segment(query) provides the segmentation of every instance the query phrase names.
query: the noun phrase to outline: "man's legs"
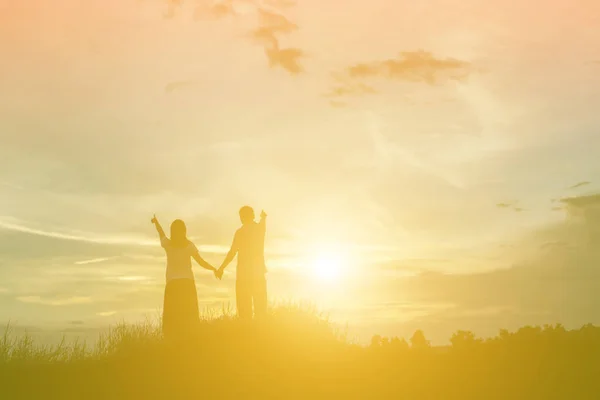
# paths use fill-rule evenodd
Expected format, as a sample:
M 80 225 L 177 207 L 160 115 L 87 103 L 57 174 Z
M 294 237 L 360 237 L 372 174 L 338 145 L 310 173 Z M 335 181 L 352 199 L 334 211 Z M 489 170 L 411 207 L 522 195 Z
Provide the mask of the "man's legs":
M 247 280 L 241 280 L 237 279 L 236 282 L 236 299 L 237 313 L 239 318 L 244 319 L 248 319 L 252 318 L 252 292 L 250 282 Z
M 266 315 L 267 311 L 267 294 L 266 279 L 264 275 L 262 275 L 254 279 L 252 291 L 252 295 L 254 302 L 254 313 L 257 318 L 260 318 Z

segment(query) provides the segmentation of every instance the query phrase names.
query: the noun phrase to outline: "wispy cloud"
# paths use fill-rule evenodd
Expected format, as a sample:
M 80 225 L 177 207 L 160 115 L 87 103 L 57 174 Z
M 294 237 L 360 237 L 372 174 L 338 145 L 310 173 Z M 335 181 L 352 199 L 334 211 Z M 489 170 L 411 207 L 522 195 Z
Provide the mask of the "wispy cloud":
M 145 276 L 122 276 L 117 279 L 120 281 L 131 282 L 135 282 L 148 280 L 151 279 Z
M 117 311 L 104 311 L 102 312 L 98 312 L 96 315 L 104 317 L 114 316 L 113 315 L 117 314 Z
M 465 80 L 473 71 L 471 63 L 462 60 L 451 58 L 438 58 L 429 52 L 421 50 L 410 52 L 401 52 L 398 58 L 357 64 L 351 66 L 346 69 L 346 73 L 353 78 L 366 78 L 379 77 L 402 80 L 412 82 L 423 82 L 432 85 L 452 80 Z
M 152 278 L 151 278 L 147 276 L 127 275 L 123 275 L 121 276 L 111 276 L 102 278 L 106 281 L 117 282 L 152 282 Z
M 399 162 L 416 169 L 422 173 L 436 178 L 448 185 L 458 189 L 464 188 L 465 184 L 461 176 L 452 173 L 442 167 L 437 165 L 421 155 L 413 152 L 408 148 L 391 139 L 389 135 L 385 133 L 383 128 L 384 122 L 379 114 L 372 112 L 365 112 L 368 119 L 368 126 L 367 131 L 374 149 L 374 162 L 377 167 L 382 170 L 388 169 L 393 164 Z
M 551 242 L 543 243 L 540 247 L 540 249 L 544 250 L 549 249 L 554 249 L 561 248 L 559 249 L 565 248 L 569 246 L 569 243 L 565 241 L 549 241 Z
M 118 258 L 119 257 L 106 257 L 102 258 L 94 258 L 94 259 L 78 261 L 73 264 L 77 265 L 84 265 L 100 263 Z
M 77 234 L 73 233 L 56 231 L 30 227 L 20 221 L 15 221 L 14 219 L 5 217 L 0 217 L 0 229 L 3 229 L 36 235 L 59 239 L 77 241 L 100 244 L 129 245 L 146 246 L 151 246 L 156 245 L 156 241 L 147 239 L 131 237 L 125 237 L 113 236 L 115 237 L 98 236 L 91 234 Z
M 220 255 L 226 254 L 229 250 L 229 247 L 220 245 L 199 245 L 198 248 L 202 253 L 210 253 Z
M 108 246 L 100 253 L 93 253 L 94 249 L 79 250 L 77 258 L 69 262 L 79 266 L 102 263 L 118 260 L 122 263 L 141 262 L 160 262 L 164 258 L 142 253 L 149 247 L 159 248 L 158 239 L 132 235 L 128 236 L 118 235 L 100 235 L 93 233 L 87 233 L 58 230 L 41 227 L 34 227 L 30 224 L 13 218 L 0 216 L 0 232 L 3 230 L 32 235 L 42 238 L 56 239 L 66 242 L 62 245 L 54 243 L 52 248 L 58 248 L 56 255 L 66 251 L 78 251 L 66 244 L 70 241 L 83 244 Z M 190 237 L 191 241 L 195 243 L 203 256 L 222 256 L 230 250 L 228 246 L 213 244 L 201 244 L 202 240 L 197 237 Z M 46 245 L 42 244 L 34 250 L 47 255 Z M 28 256 L 32 256 L 35 252 L 27 251 Z M 29 243 L 34 238 L 28 238 Z M 120 255 L 113 255 L 116 251 Z
M 518 205 L 518 202 L 502 202 L 497 204 L 496 203 L 496 207 L 502 209 L 508 209 L 512 210 L 516 212 L 522 212 L 526 210 Z
M 373 87 L 365 84 L 361 82 L 344 82 L 337 85 L 333 86 L 329 92 L 324 95 L 325 97 L 332 98 L 340 98 L 354 96 L 361 96 L 371 94 L 375 94 L 378 92 Z
M 42 298 L 39 296 L 20 296 L 15 298 L 21 302 L 31 304 L 35 304 L 55 306 L 62 306 L 80 304 L 84 304 L 91 303 L 92 299 L 89 297 L 84 297 L 76 296 L 64 298 L 55 298 L 51 299 L 47 298 Z
M 332 88 L 325 96 L 339 98 L 344 97 L 369 95 L 378 92 L 375 88 L 364 83 L 365 80 L 384 79 L 415 83 L 424 83 L 430 85 L 439 85 L 452 81 L 464 81 L 476 70 L 470 62 L 453 58 L 440 58 L 427 51 L 420 50 L 418 51 L 402 52 L 395 58 L 354 64 L 333 75 L 334 84 Z
M 576 189 L 582 187 L 587 186 L 591 184 L 591 182 L 587 181 L 582 181 L 568 188 L 571 189 Z

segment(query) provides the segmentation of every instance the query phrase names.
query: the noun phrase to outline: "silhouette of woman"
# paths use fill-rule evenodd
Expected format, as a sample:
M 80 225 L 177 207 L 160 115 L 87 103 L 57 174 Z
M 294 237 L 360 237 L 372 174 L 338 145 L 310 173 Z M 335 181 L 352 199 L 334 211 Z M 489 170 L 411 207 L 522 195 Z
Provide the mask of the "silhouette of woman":
M 163 336 L 168 340 L 190 333 L 195 329 L 199 321 L 199 314 L 197 294 L 191 263 L 191 257 L 202 267 L 212 271 L 216 274 L 217 270 L 200 256 L 198 250 L 194 244 L 187 239 L 186 226 L 182 220 L 176 219 L 170 226 L 170 239 L 166 236 L 163 229 L 155 216 L 150 220 L 155 226 L 160 238 L 161 245 L 165 250 L 167 258 L 166 279 L 162 322 Z

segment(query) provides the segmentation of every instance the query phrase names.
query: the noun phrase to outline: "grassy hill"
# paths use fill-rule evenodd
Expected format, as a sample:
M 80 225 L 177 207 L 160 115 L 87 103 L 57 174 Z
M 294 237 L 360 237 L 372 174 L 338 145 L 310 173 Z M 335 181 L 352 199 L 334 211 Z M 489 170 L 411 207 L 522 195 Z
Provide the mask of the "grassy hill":
M 162 340 L 159 326 L 149 323 L 116 325 L 93 346 L 78 343 L 39 347 L 27 336 L 13 337 L 8 330 L 0 340 L 0 387 L 2 399 L 372 399 L 597 399 L 600 392 L 600 329 L 589 325 L 569 332 L 560 326 L 525 327 L 515 332 L 501 331 L 498 336 L 486 339 L 477 338 L 470 332 L 458 331 L 452 337 L 450 347 L 431 347 L 422 332 L 416 332 L 410 340 L 374 336 L 370 347 L 351 343 L 324 318 L 313 310 L 291 306 L 273 308 L 268 319 L 246 323 L 227 316 L 205 316 L 196 331 L 190 332 L 188 339 L 169 344 Z

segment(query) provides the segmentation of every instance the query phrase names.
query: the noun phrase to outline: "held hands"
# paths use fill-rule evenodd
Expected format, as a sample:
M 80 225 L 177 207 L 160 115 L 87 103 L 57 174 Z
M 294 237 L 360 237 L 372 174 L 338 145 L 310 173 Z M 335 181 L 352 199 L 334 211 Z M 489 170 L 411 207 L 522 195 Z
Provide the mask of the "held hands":
M 223 275 L 224 270 L 222 267 L 218 269 L 215 269 L 214 273 L 216 278 L 220 280 L 221 280 Z

